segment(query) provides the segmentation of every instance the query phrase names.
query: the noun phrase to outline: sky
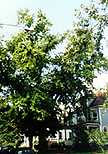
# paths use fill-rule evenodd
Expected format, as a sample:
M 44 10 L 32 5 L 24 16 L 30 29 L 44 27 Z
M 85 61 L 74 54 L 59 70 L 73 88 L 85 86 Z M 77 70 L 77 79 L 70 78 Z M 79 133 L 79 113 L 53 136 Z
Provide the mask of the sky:
M 85 3 L 85 1 L 88 2 L 88 0 L 53 0 L 0 0 L 0 22 L 3 23 L 8 23 L 15 24 L 17 20 L 17 11 L 21 9 L 28 8 L 31 12 L 35 12 L 34 13 L 38 11 L 38 9 L 42 9 L 43 12 L 46 13 L 46 14 L 49 19 L 53 24 L 53 28 L 54 26 L 55 31 L 62 32 L 65 30 L 66 30 L 71 27 L 72 22 L 74 9 L 79 7 L 81 3 Z
M 88 4 L 90 0 L 0 0 L 0 23 L 9 24 L 16 24 L 17 22 L 17 12 L 18 10 L 27 8 L 28 9 L 32 12 L 30 13 L 35 13 L 40 9 L 44 12 L 53 25 L 53 31 L 57 33 L 57 32 L 62 33 L 71 28 L 72 27 L 72 23 L 74 16 L 74 10 L 79 8 L 81 4 Z M 96 88 L 103 88 L 108 82 L 108 73 L 103 73 L 103 74 L 98 76 L 98 78 L 94 80 L 94 84 Z M 13 27 L 4 27 L 3 29 L 7 35 L 11 35 L 10 34 L 13 29 Z M 105 46 L 104 50 L 104 54 L 107 56 L 108 56 L 107 49 Z M 14 30 L 16 30 L 15 28 Z M 107 36 L 108 38 L 108 35 Z

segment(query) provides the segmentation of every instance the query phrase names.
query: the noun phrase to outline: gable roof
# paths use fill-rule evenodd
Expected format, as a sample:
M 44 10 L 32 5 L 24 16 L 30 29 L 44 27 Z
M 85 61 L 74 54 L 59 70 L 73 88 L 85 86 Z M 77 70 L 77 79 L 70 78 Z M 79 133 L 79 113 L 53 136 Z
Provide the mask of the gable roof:
M 98 96 L 90 103 L 89 107 L 94 107 L 98 106 L 103 105 L 104 101 L 105 101 L 105 97 L 103 96 Z

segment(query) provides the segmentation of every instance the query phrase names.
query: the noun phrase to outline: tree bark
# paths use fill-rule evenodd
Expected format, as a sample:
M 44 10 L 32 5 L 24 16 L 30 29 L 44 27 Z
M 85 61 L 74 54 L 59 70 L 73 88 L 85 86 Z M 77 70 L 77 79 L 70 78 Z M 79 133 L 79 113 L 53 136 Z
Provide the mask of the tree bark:
M 33 146 L 33 136 L 29 136 L 29 146 L 31 150 Z
M 40 133 L 39 136 L 39 153 L 44 153 L 46 150 L 47 152 L 48 146 L 46 139 L 44 135 L 44 133 Z

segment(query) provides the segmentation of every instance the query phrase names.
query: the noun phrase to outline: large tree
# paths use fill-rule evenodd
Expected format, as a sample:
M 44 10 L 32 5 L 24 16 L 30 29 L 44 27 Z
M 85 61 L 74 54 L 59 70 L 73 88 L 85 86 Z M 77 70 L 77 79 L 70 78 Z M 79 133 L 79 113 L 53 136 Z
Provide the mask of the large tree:
M 71 117 L 71 124 L 70 128 L 74 131 L 75 136 L 75 140 L 74 141 L 78 143 L 87 143 L 89 139 L 88 135 L 85 130 L 87 129 L 86 124 L 88 117 L 89 110 L 87 104 L 88 100 L 92 97 L 93 97 L 93 80 L 96 76 L 97 72 L 101 72 L 103 70 L 107 70 L 108 68 L 108 62 L 107 58 L 104 57 L 102 43 L 104 34 L 104 30 L 107 25 L 108 18 L 106 9 L 103 5 L 99 4 L 91 3 L 91 5 L 87 7 L 82 5 L 80 11 L 76 11 L 76 23 L 75 21 L 72 31 L 67 32 L 67 45 L 63 54 L 55 57 L 56 58 L 52 60 L 54 70 L 49 75 L 51 79 L 52 80 L 49 80 L 50 87 L 49 89 L 56 100 L 59 104 L 60 102 L 64 103 L 66 109 L 68 108 L 70 119 Z
M 3 99 L 6 101 L 5 106 L 1 106 L 1 111 L 5 108 L 4 116 L 1 115 L 2 122 L 4 121 L 3 127 L 0 127 L 2 135 L 0 135 L 1 139 L 8 135 L 5 130 L 3 129 L 5 125 L 8 133 L 9 131 L 12 139 L 11 133 L 16 130 L 18 134 L 24 135 L 29 138 L 30 143 L 30 147 L 32 147 L 32 142 L 33 136 L 39 136 L 39 139 L 46 137 L 51 134 L 54 134 L 58 125 L 57 112 L 56 103 L 52 99 L 51 95 L 47 91 L 47 87 L 45 87 L 44 82 L 45 78 L 44 76 L 50 63 L 50 53 L 62 39 L 59 35 L 54 35 L 50 32 L 50 28 L 51 24 L 43 13 L 39 10 L 36 18 L 30 14 L 28 10 L 20 10 L 18 17 L 19 24 L 22 24 L 25 28 L 16 34 L 5 43 L 5 48 L 4 45 L 1 49 L 0 64 L 0 72 L 1 70 L 0 76 L 1 80 L 0 81 L 2 93 L 6 90 L 6 95 Z M 8 142 L 15 142 L 12 140 L 7 138 Z M 8 124 L 10 126 L 6 127 Z M 53 125 L 56 124 L 56 127 Z M 7 123 L 4 122 L 7 121 Z
M 10 125 L 5 132 L 2 124 L 0 128 L 2 134 L 0 135 L 1 139 L 6 135 L 6 131 L 11 132 L 16 129 L 14 136 L 16 132 L 19 134 L 24 134 L 29 137 L 30 147 L 32 146 L 32 136 L 39 136 L 40 141 L 44 142 L 42 139 L 49 134 L 55 133 L 55 131 L 58 127 L 58 121 L 61 117 L 60 116 L 59 104 L 63 103 L 66 111 L 68 108 L 69 115 L 71 118 L 71 127 L 75 134 L 75 141 L 78 143 L 83 142 L 83 143 L 88 141 L 88 137 L 85 133 L 86 126 L 85 123 L 87 121 L 88 115 L 87 100 L 92 96 L 93 84 L 93 80 L 96 76 L 96 73 L 103 70 L 108 68 L 108 61 L 104 56 L 102 52 L 103 50 L 101 44 L 103 37 L 104 28 L 107 24 L 107 16 L 103 5 L 96 5 L 96 7 L 93 3 L 90 7 L 81 7 L 80 12 L 77 12 L 77 17 L 76 15 L 77 22 L 75 22 L 72 31 L 66 32 L 63 38 L 56 35 L 53 35 L 50 31 L 50 27 L 51 25 L 44 14 L 40 11 L 39 11 L 36 19 L 29 14 L 28 10 L 23 11 L 23 10 L 19 12 L 19 23 L 26 27 L 6 42 L 5 46 L 1 45 L 0 52 L 1 50 L 0 61 L 0 79 L 0 87 L 5 100 L 5 107 L 4 105 L 0 107 L 1 113 L 3 109 L 5 114 L 1 116 L 2 122 L 6 122 L 7 121 L 6 125 Z M 56 48 L 56 44 L 57 46 L 64 37 L 66 38 L 67 44 L 65 51 L 61 54 L 55 57 L 51 57 L 51 51 Z M 74 117 L 76 114 L 76 123 L 74 123 Z M 9 137 L 8 142 L 12 141 Z M 16 139 L 19 137 L 16 135 Z

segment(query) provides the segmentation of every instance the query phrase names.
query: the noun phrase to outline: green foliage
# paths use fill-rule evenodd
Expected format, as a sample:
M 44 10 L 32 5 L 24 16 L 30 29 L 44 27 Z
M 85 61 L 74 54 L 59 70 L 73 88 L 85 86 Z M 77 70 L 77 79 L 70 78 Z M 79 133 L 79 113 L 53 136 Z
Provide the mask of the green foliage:
M 0 145 L 5 146 L 10 146 L 15 147 L 19 145 L 20 145 L 23 140 L 23 139 L 20 135 L 18 129 L 16 127 L 14 122 L 13 121 L 14 115 L 12 115 L 12 112 L 13 108 L 10 108 L 9 104 L 7 104 L 7 100 L 2 98 L 0 100 L 1 105 L 0 103 Z
M 53 70 L 49 76 L 50 76 L 50 80 L 48 80 L 50 86 L 52 87 L 49 87 L 50 92 L 53 96 L 53 97 L 58 103 L 59 104 L 61 102 L 65 104 L 66 108 L 68 108 L 70 112 L 71 118 L 75 119 L 74 117 L 76 117 L 76 121 L 75 125 L 74 122 L 70 125 L 77 127 L 76 125 L 82 125 L 86 123 L 87 119 L 88 111 L 87 102 L 92 96 L 93 98 L 93 80 L 96 76 L 96 72 L 100 72 L 103 70 L 107 70 L 108 68 L 108 62 L 107 58 L 105 58 L 103 54 L 102 41 L 104 33 L 104 30 L 107 25 L 107 13 L 103 7 L 99 5 L 92 4 L 88 7 L 82 6 L 79 12 L 78 10 L 76 16 L 78 20 L 75 22 L 73 30 L 68 32 L 66 36 L 67 45 L 63 54 L 55 57 L 56 58 L 52 60 Z M 79 137 L 79 142 L 83 142 L 80 139 L 84 137 L 84 130 L 82 134 L 81 134 L 81 130 L 79 134 L 80 135 L 83 135 Z M 78 138 L 78 134 L 76 134 L 76 138 Z M 71 119 L 71 121 L 75 121 L 73 120 Z
M 76 144 L 80 144 L 80 143 L 85 145 L 85 144 L 89 143 L 89 136 L 87 132 L 87 127 L 84 125 L 80 123 L 79 124 L 74 126 L 73 132 L 75 133 L 76 137 L 74 139 L 74 143 Z M 87 150 L 87 149 L 86 148 L 86 150 Z
M 108 0 L 100 0 L 102 4 L 106 4 L 107 5 L 108 4 Z
M 18 22 L 19 24 L 23 24 L 28 27 L 32 27 L 31 26 L 33 22 L 33 16 L 31 15 L 30 14 L 28 9 L 24 9 L 26 10 L 20 10 L 18 13 Z
M 104 152 L 104 146 L 107 142 L 108 138 L 108 133 L 106 132 L 101 131 L 98 129 L 94 129 L 96 130 L 92 129 L 89 133 L 88 131 L 89 139 L 90 143 L 93 143 L 97 145 L 100 150 Z
M 93 130 L 95 129 L 93 129 L 89 134 L 90 141 L 95 143 L 99 145 L 100 146 L 104 146 L 107 140 L 106 140 L 108 136 L 106 135 L 108 135 L 107 132 L 102 132 L 98 129 Z
M 0 137 L 2 144 L 6 145 L 7 144 L 14 144 L 20 143 L 22 134 L 30 138 L 36 135 L 36 136 L 43 132 L 44 132 L 46 137 L 49 134 L 54 134 L 56 130 L 56 127 L 54 127 L 54 123 L 58 125 L 57 113 L 54 109 L 55 104 L 53 104 L 52 99 L 47 91 L 49 90 L 45 86 L 43 80 L 44 70 L 50 62 L 50 51 L 56 48 L 56 45 L 62 40 L 59 36 L 51 34 L 50 29 L 51 24 L 48 21 L 45 15 L 40 11 L 38 12 L 36 22 L 32 15 L 29 14 L 28 10 L 23 10 L 19 12 L 18 21 L 25 26 L 25 29 L 19 32 L 6 42 L 5 48 L 1 48 L 0 62 L 1 66 L 0 70 L 2 75 L 0 76 L 2 80 L 0 81 L 2 93 L 6 88 L 7 95 L 5 95 L 6 101 L 5 99 L 1 102 L 3 106 L 0 107 L 2 111 L 5 106 L 4 101 L 6 102 L 6 108 L 5 114 L 0 115 L 1 122 Z M 30 27 L 33 30 L 29 30 Z M 45 129 L 49 128 L 48 131 Z
M 105 27 L 107 24 L 107 16 L 105 8 L 93 4 L 89 7 L 81 6 L 80 12 L 77 12 L 76 16 L 77 20 L 72 31 L 68 31 L 62 38 L 60 35 L 55 35 L 50 32 L 51 24 L 43 13 L 39 10 L 36 17 L 30 14 L 29 10 L 21 10 L 18 15 L 18 23 L 24 25 L 25 29 L 14 35 L 11 39 L 6 42 L 5 46 L 1 46 L 0 51 L 0 89 L 5 99 L 1 100 L 1 112 L 5 107 L 5 114 L 1 114 L 0 117 L 1 123 L 0 128 L 1 130 L 0 137 L 2 141 L 6 140 L 6 135 L 8 140 L 5 144 L 12 144 L 16 141 L 13 140 L 20 141 L 21 139 L 21 135 L 25 135 L 31 138 L 35 135 L 36 136 L 40 136 L 41 138 L 44 133 L 44 137 L 55 133 L 56 130 L 59 129 L 59 118 L 61 118 L 61 111 L 58 106 L 62 103 L 64 104 L 66 110 L 68 110 L 72 118 L 76 117 L 76 124 L 71 120 L 73 125 L 77 128 L 78 125 L 80 125 L 81 130 L 76 131 L 76 139 L 79 135 L 79 144 L 85 137 L 88 141 L 88 135 L 84 133 L 83 125 L 86 121 L 88 112 L 87 103 L 88 99 L 92 97 L 93 84 L 93 80 L 95 77 L 95 73 L 104 70 L 108 70 L 108 61 L 104 56 L 102 52 L 102 48 L 101 41 L 102 41 Z M 67 42 L 66 44 L 65 51 L 61 54 L 52 58 L 51 55 L 51 51 L 55 49 L 57 45 L 63 41 L 65 38 Z M 4 126 L 6 129 L 3 130 Z

